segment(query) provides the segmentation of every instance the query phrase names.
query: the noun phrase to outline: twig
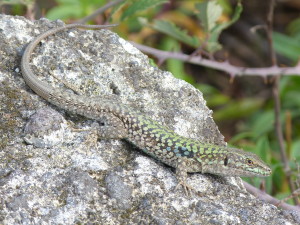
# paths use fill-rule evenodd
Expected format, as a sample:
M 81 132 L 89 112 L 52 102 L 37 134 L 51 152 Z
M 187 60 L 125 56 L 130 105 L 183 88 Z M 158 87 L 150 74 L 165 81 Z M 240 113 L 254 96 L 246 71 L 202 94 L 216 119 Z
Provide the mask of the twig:
M 285 134 L 286 146 L 286 150 L 288 154 L 289 155 L 290 155 L 292 143 L 292 118 L 291 113 L 290 111 L 286 111 L 285 114 Z
M 73 23 L 81 23 L 83 24 L 87 22 L 92 19 L 98 15 L 103 13 L 105 11 L 113 6 L 118 4 L 122 2 L 123 1 L 125 0 L 116 0 L 108 3 L 104 6 L 96 10 L 96 11 L 89 15 Z
M 281 200 L 278 204 L 278 206 L 279 206 L 285 202 L 286 201 L 292 198 L 296 198 L 294 197 L 298 198 L 299 195 L 300 197 L 300 188 L 299 188 L 295 190 L 292 194 Z
M 260 190 L 255 187 L 251 185 L 246 182 L 243 181 L 243 183 L 247 191 L 255 196 L 259 197 L 258 198 L 267 202 L 274 205 L 279 205 L 277 204 L 282 203 L 278 206 L 280 207 L 287 210 L 292 210 L 298 212 L 300 215 L 300 207 L 298 206 L 289 205 L 289 204 L 283 202 L 283 203 L 277 199 L 276 199 L 265 192 Z
M 270 67 L 258 68 L 240 67 L 232 65 L 227 61 L 223 62 L 220 62 L 213 60 L 206 59 L 200 56 L 196 56 L 190 57 L 190 55 L 185 54 L 178 52 L 172 52 L 160 50 L 143 45 L 131 42 L 134 46 L 143 52 L 155 56 L 159 61 L 163 59 L 164 60 L 169 58 L 178 59 L 184 62 L 188 62 L 193 64 L 200 65 L 214 69 L 226 72 L 232 76 L 257 76 L 264 77 L 281 74 L 284 75 L 296 75 L 300 76 L 300 63 L 294 67 L 279 67 L 276 65 Z
M 289 164 L 288 158 L 284 144 L 284 140 L 283 131 L 280 119 L 280 112 L 281 106 L 279 94 L 279 87 L 280 75 L 277 75 L 274 79 L 273 85 L 272 86 L 272 90 L 274 99 L 275 107 L 274 105 L 275 117 L 275 128 L 280 150 L 281 159 L 284 165 L 284 170 L 286 174 L 286 177 L 288 181 L 291 192 L 294 193 L 295 189 L 295 186 L 293 180 L 292 182 L 291 170 Z M 270 6 L 268 15 L 267 20 L 267 35 L 272 66 L 278 65 L 277 64 L 277 60 L 275 51 L 273 47 L 273 41 L 272 37 L 273 29 L 273 20 L 274 14 L 275 0 L 270 0 Z M 297 196 L 293 196 L 294 201 L 297 206 L 299 203 Z

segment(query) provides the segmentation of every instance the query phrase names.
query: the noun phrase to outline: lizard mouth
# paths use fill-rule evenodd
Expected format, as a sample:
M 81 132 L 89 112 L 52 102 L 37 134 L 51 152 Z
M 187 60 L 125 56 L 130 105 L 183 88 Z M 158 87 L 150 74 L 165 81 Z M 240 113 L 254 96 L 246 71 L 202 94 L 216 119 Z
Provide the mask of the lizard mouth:
M 252 168 L 247 170 L 243 169 L 236 169 L 234 173 L 235 174 L 237 174 L 234 176 L 247 177 L 265 177 L 271 175 L 272 172 L 270 168 Z
M 217 174 L 215 175 L 224 176 L 244 177 L 265 177 L 271 175 L 272 172 L 270 168 L 269 167 L 255 168 L 247 168 L 249 169 L 241 168 L 236 168 L 225 166 L 218 167 L 214 166 L 215 167 L 205 167 L 202 169 L 202 173 Z

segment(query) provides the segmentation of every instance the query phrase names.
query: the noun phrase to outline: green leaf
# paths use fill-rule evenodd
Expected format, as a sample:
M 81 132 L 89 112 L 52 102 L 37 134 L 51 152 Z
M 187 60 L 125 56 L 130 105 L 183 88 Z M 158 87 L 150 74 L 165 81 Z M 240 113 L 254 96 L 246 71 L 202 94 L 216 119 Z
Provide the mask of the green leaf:
M 232 145 L 240 140 L 246 139 L 248 138 L 252 138 L 253 134 L 252 136 L 252 132 L 248 131 L 244 131 L 246 132 L 240 132 L 235 135 L 230 139 L 229 144 Z
M 300 95 L 299 90 L 290 90 L 290 91 L 286 93 L 283 99 L 283 103 L 286 108 L 288 108 L 297 107 L 299 110 L 300 104 Z
M 226 104 L 230 102 L 230 97 L 222 93 L 217 89 L 211 86 L 210 85 L 197 83 L 198 84 L 193 84 L 194 86 L 195 87 L 203 93 L 203 95 L 207 102 L 207 106 L 210 108 L 213 108 L 221 106 Z
M 47 12 L 46 17 L 47 18 L 51 20 L 62 19 L 71 18 L 69 17 L 74 17 L 78 18 L 82 16 L 82 11 L 80 5 L 72 5 L 72 7 L 71 7 L 68 5 L 61 5 L 54 8 L 53 8 Z
M 279 88 L 280 92 L 280 96 L 281 98 L 283 97 L 291 91 L 299 91 L 300 81 L 300 77 L 298 76 L 283 76 L 280 80 L 280 84 Z
M 236 7 L 232 18 L 230 21 L 219 24 L 216 25 L 212 30 L 208 40 L 209 44 L 207 49 L 211 52 L 214 52 L 220 49 L 221 47 L 221 46 L 218 42 L 219 37 L 222 31 L 230 26 L 238 20 L 241 14 L 242 10 L 243 10 L 242 5 L 239 1 Z M 214 45 L 211 44 L 214 43 Z
M 298 36 L 299 39 L 300 31 L 300 18 L 293 20 L 288 26 L 287 30 L 288 28 L 288 30 L 291 34 L 292 35 L 294 36 Z
M 291 153 L 292 161 L 293 159 L 300 160 L 300 141 L 299 139 L 297 140 L 292 143 Z
M 298 59 L 299 61 L 300 53 L 300 40 L 295 39 L 297 38 L 290 37 L 281 33 L 273 32 L 274 47 L 277 52 L 290 59 L 291 59 L 296 62 Z
M 220 17 L 222 14 L 223 10 L 221 6 L 215 1 L 204 1 L 206 2 L 198 3 L 194 6 L 201 12 L 197 15 L 200 20 L 202 24 L 202 25 L 206 32 L 210 33 L 215 26 L 216 26 L 216 22 Z
M 80 0 L 56 0 L 57 3 L 64 5 L 74 5 L 79 4 Z
M 125 0 L 116 5 L 112 8 L 111 15 L 114 15 L 122 9 L 127 3 L 128 2 L 131 0 Z
M 196 88 L 200 90 L 203 94 L 203 95 L 218 94 L 221 92 L 216 88 L 210 85 L 203 83 L 198 83 L 194 85 Z
M 46 13 L 46 17 L 52 20 L 59 19 L 80 18 L 81 18 L 92 13 L 95 9 L 96 8 L 98 8 L 106 2 L 103 0 L 92 0 L 88 1 L 82 0 L 56 0 L 59 4 L 55 7 L 49 10 L 47 14 Z
M 124 12 L 121 17 L 121 20 L 125 20 L 126 18 L 131 16 L 135 14 L 139 11 L 142 11 L 151 8 L 155 7 L 155 6 L 163 4 L 169 2 L 166 0 L 132 0 L 132 1 L 129 6 Z
M 199 46 L 199 40 L 196 36 L 192 36 L 188 35 L 186 30 L 181 29 L 174 24 L 170 22 L 162 20 L 155 20 L 154 25 L 153 23 L 152 28 L 168 35 L 188 45 L 195 47 Z
M 230 21 L 219 24 L 216 25 L 213 29 L 211 33 L 211 39 L 217 41 L 221 32 L 225 29 L 227 28 L 237 21 L 239 18 L 243 9 L 242 6 L 243 5 L 239 2 L 236 7 L 233 15 L 231 20 Z
M 263 101 L 259 99 L 253 99 L 249 98 L 247 99 L 242 99 L 244 100 L 234 102 L 230 102 L 223 108 L 215 112 L 214 112 L 213 116 L 216 121 L 220 121 L 224 120 L 242 118 L 248 116 L 259 109 L 262 105 Z
M 230 2 L 227 0 L 218 0 L 218 2 L 222 8 L 223 9 L 223 13 L 224 12 L 227 14 L 231 14 L 233 10 L 232 11 L 232 6 Z
M 270 158 L 266 158 L 271 155 L 269 154 L 268 153 L 268 152 L 270 148 L 270 144 L 268 139 L 266 135 L 262 135 L 264 136 L 259 137 L 259 139 L 257 140 L 255 149 L 253 149 L 253 152 L 258 155 L 259 155 L 262 160 L 266 162 L 269 162 L 270 160 Z
M 166 64 L 167 70 L 171 72 L 175 77 L 179 79 L 184 80 L 190 83 L 194 83 L 194 81 L 192 77 L 187 74 L 184 67 L 184 63 L 180 60 L 174 59 L 168 59 L 167 61 L 166 59 Z M 179 42 L 169 37 L 168 37 L 163 40 L 161 49 L 171 49 L 175 51 L 179 51 L 180 49 L 180 47 Z
M 207 41 L 206 48 L 208 51 L 209 52 L 215 52 L 221 49 L 222 47 L 222 45 L 218 43 L 219 42 L 213 40 L 213 38 L 211 38 Z
M 212 33 L 221 33 L 221 31 L 227 28 L 237 21 L 240 17 L 241 14 L 243 10 L 242 4 L 239 1 L 234 11 L 234 13 L 231 20 L 230 21 L 219 24 L 216 25 L 212 31 Z
M 28 6 L 28 7 L 33 5 L 35 1 L 36 0 L 0 0 L 0 6 L 3 5 L 15 5 L 20 4 Z
M 257 138 L 273 130 L 274 128 L 274 112 L 271 110 L 267 111 L 259 112 L 256 117 L 254 117 L 252 124 L 251 122 L 252 127 L 250 128 L 252 131 L 255 138 Z
M 238 20 L 240 16 L 243 9 L 242 6 L 241 2 L 239 0 L 238 2 L 231 20 L 227 22 L 223 22 L 218 24 L 217 21 L 220 17 L 222 14 L 223 10 L 222 8 L 217 1 L 213 0 L 211 1 L 206 1 L 202 3 L 197 3 L 195 7 L 200 11 L 197 15 L 198 17 L 201 21 L 205 31 L 206 31 L 208 39 L 207 38 L 207 42 L 206 49 L 210 52 L 214 52 L 222 48 L 221 47 L 221 46 L 218 42 L 219 37 L 222 31 L 227 28 Z
M 229 101 L 230 103 L 230 97 L 220 93 L 221 94 L 215 94 L 206 98 L 207 102 L 207 106 L 210 108 L 217 107 L 228 103 Z

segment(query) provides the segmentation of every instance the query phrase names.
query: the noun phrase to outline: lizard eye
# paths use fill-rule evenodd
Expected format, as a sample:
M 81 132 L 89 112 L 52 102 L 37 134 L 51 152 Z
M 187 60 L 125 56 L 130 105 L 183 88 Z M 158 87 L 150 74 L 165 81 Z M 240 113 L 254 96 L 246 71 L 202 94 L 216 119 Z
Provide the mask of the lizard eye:
M 227 156 L 224 160 L 224 165 L 227 166 L 228 164 L 228 158 Z
M 252 160 L 247 158 L 246 161 L 248 165 L 253 165 L 254 164 Z

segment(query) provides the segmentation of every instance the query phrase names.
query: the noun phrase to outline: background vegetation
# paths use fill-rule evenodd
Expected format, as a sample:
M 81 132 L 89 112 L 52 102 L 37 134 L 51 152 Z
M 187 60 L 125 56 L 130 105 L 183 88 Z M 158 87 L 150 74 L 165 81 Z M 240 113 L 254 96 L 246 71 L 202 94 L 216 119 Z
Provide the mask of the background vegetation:
M 272 37 L 277 59 L 277 65 L 292 67 L 296 65 L 300 55 L 300 1 L 294 0 L 277 2 L 274 13 L 273 27 L 270 31 L 267 18 L 272 0 L 263 1 L 255 0 L 248 1 L 214 0 L 209 1 L 155 0 L 126 0 L 93 18 L 89 23 L 120 23 L 115 31 L 125 39 L 163 50 L 181 52 L 192 56 L 198 55 L 213 62 L 227 61 L 236 66 L 247 67 L 259 67 L 263 68 L 272 66 L 272 56 L 269 45 Z M 299 204 L 298 196 L 300 184 L 299 171 L 300 149 L 300 73 L 293 76 L 283 75 L 277 84 L 274 77 L 263 74 L 257 76 L 230 74 L 205 66 L 187 63 L 180 59 L 165 58 L 158 54 L 154 55 L 155 63 L 161 68 L 172 72 L 175 76 L 192 84 L 203 93 L 208 105 L 214 112 L 214 119 L 218 125 L 220 130 L 230 144 L 255 153 L 271 166 L 273 171 L 273 175 L 265 179 L 266 183 L 264 187 L 268 193 L 279 199 L 287 197 L 293 192 L 295 198 L 288 201 L 292 204 Z M 105 0 L 57 0 L 43 1 L 21 0 L 1 0 L 0 4 L 2 12 L 7 14 L 22 15 L 32 19 L 37 19 L 43 16 L 51 20 L 60 19 L 68 23 L 77 21 L 91 14 L 100 7 L 110 2 Z M 276 98 L 272 93 L 278 87 L 279 95 L 277 101 L 281 102 L 279 116 L 280 124 L 276 126 L 283 132 L 283 147 L 284 153 L 280 151 L 280 141 L 275 131 L 275 108 Z M 258 187 L 262 182 L 261 178 L 245 179 Z M 288 167 L 284 164 L 283 154 L 286 155 Z

